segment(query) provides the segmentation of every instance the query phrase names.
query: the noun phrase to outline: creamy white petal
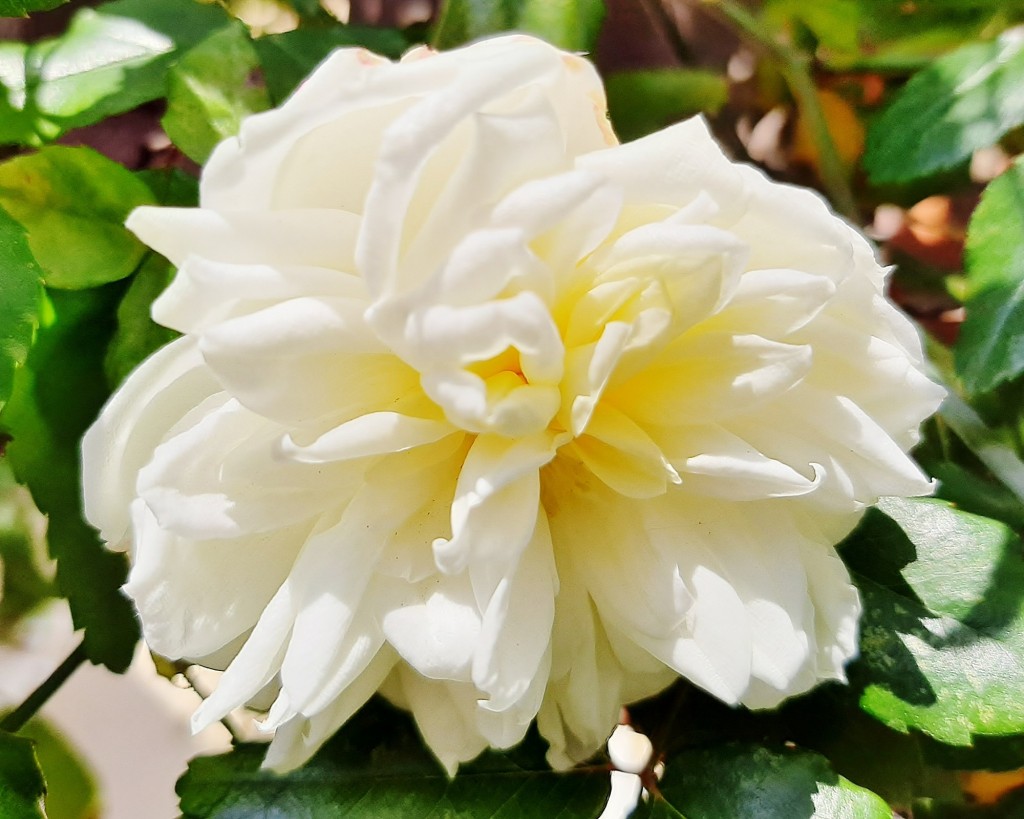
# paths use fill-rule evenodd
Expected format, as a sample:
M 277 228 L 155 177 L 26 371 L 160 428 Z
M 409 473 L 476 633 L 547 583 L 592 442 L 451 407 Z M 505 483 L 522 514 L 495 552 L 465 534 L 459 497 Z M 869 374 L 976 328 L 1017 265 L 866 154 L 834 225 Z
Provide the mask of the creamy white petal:
M 141 364 L 107 403 L 96 422 L 87 430 L 82 443 L 83 495 L 85 515 L 100 531 L 101 536 L 109 545 L 121 544 L 129 524 L 129 508 L 134 497 L 137 472 L 150 458 L 154 448 L 186 412 L 220 390 L 220 386 L 204 364 L 193 339 L 186 337 L 172 342 Z
M 385 645 L 374 656 L 366 667 L 331 703 L 328 707 L 309 718 L 297 715 L 277 729 L 261 767 L 283 774 L 299 767 L 307 761 L 331 735 L 347 721 L 380 687 L 397 662 L 396 655 Z
M 553 621 L 558 584 L 552 553 L 552 545 L 546 517 L 538 514 L 536 527 L 530 542 L 522 553 L 514 573 L 499 582 L 483 613 L 478 649 L 473 658 L 473 681 L 479 689 L 488 695 L 487 706 L 490 710 L 503 711 L 522 698 L 538 676 L 538 668 L 548 649 Z
M 322 511 L 354 489 L 358 478 L 335 465 L 327 470 L 297 463 L 288 463 L 275 456 L 276 444 L 281 434 L 280 427 L 243 408 L 238 402 L 219 393 L 189 412 L 153 452 L 150 462 L 138 472 L 137 490 L 163 528 L 184 537 L 198 539 L 233 537 L 262 532 L 317 518 Z
M 348 212 L 333 210 L 241 211 L 217 211 L 208 209 L 139 207 L 129 215 L 125 225 L 144 242 L 180 267 L 192 255 L 215 261 L 242 264 L 266 264 L 323 267 L 346 271 L 355 269 L 353 258 L 354 239 L 359 219 Z
M 310 524 L 301 523 L 239 538 L 194 540 L 181 537 L 162 527 L 142 500 L 133 502 L 133 535 L 139 544 L 124 591 L 132 599 L 141 617 L 146 641 L 155 652 L 172 659 L 205 657 L 222 648 L 251 628 L 289 573 L 296 556 L 309 533 Z
M 364 285 L 358 276 L 335 269 L 289 265 L 231 264 L 192 255 L 185 259 L 168 288 L 153 302 L 152 311 L 153 319 L 162 325 L 184 332 L 198 333 L 225 320 L 261 310 L 281 301 L 312 296 L 332 299 L 366 297 Z

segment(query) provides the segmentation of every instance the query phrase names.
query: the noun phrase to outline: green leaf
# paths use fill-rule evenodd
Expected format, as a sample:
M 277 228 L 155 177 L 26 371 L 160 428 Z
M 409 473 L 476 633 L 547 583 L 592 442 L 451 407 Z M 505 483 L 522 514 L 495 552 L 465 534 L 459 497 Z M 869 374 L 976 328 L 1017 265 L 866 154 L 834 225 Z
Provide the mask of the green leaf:
M 126 277 L 137 267 L 146 249 L 122 224 L 133 207 L 154 202 L 150 189 L 123 167 L 88 148 L 52 146 L 30 155 L 18 156 L 0 166 L 0 206 L 27 230 L 29 248 L 42 270 L 43 281 L 49 286 L 75 289 L 89 287 Z
M 24 363 L 32 343 L 37 325 L 41 290 L 39 269 L 29 249 L 24 228 L 0 209 L 0 412 L 11 393 L 16 368 Z
M 853 54 L 859 51 L 858 32 L 861 15 L 860 3 L 856 0 L 834 0 L 828 3 L 807 3 L 800 0 L 770 0 L 763 7 L 762 14 L 772 28 L 788 27 L 795 20 L 807 28 L 822 47 L 840 54 Z
M 46 819 L 43 805 L 46 788 L 35 754 L 32 741 L 4 732 L 0 732 L 0 815 L 6 819 Z
M 37 717 L 32 719 L 19 731 L 19 735 L 34 741 L 36 754 L 47 785 L 46 808 L 47 819 L 84 819 L 101 816 L 100 799 L 94 775 L 86 762 L 61 734 L 45 720 Z
M 629 141 L 651 133 L 685 117 L 701 112 L 716 113 L 727 100 L 728 87 L 724 77 L 711 72 L 687 69 L 668 68 L 627 71 L 614 74 L 606 79 L 609 113 L 616 132 L 623 141 Z
M 537 35 L 562 48 L 577 51 L 594 51 L 605 13 L 604 0 L 446 0 L 434 29 L 432 40 L 434 46 L 441 49 L 452 48 L 474 39 L 514 29 Z
M 808 751 L 786 748 L 771 749 L 757 745 L 727 745 L 706 749 L 696 749 L 673 755 L 667 762 L 665 773 L 659 784 L 662 797 L 634 814 L 637 819 L 646 816 L 652 819 L 723 819 L 727 817 L 756 817 L 762 819 L 891 819 L 892 811 L 880 797 L 836 774 L 823 756 Z
M 68 0 L 0 0 L 0 17 L 25 17 L 31 12 L 44 11 L 53 9 L 68 2 Z
M 166 94 L 166 72 L 180 50 L 191 47 L 212 31 L 223 26 L 228 19 L 221 8 L 188 0 L 117 0 L 94 9 L 86 7 L 77 12 L 63 35 L 30 45 L 19 43 L 0 43 L 0 84 L 6 88 L 6 100 L 0 92 L 0 142 L 40 146 L 72 128 L 91 124 Z
M 970 747 L 978 737 L 1005 737 L 1024 733 L 1024 609 L 1024 559 L 1019 538 L 1002 523 L 963 512 L 935 499 L 886 499 L 844 544 L 842 555 L 855 574 L 862 595 L 861 658 L 850 670 L 851 681 L 862 690 L 860 702 L 862 709 L 892 728 L 904 732 L 913 729 L 949 745 Z
M 1009 32 L 993 42 L 966 46 L 938 60 L 914 76 L 869 130 L 864 161 L 872 182 L 878 184 L 907 182 L 953 168 L 969 159 L 974 150 L 995 144 L 1005 133 L 1024 122 L 1024 39 Z
M 967 270 L 965 295 L 968 299 L 996 286 L 1018 284 L 1024 280 L 1024 193 L 1024 160 L 1018 160 L 1006 171 L 986 187 L 979 204 L 972 215 L 966 240 Z
M 184 819 L 205 819 L 253 816 L 368 819 L 409 819 L 413 817 L 489 817 L 493 819 L 549 819 L 553 817 L 597 816 L 608 799 L 609 773 L 604 767 L 575 769 L 564 773 L 553 773 L 536 755 L 518 748 L 506 754 L 487 753 L 451 780 L 427 752 L 408 717 L 376 699 L 363 708 L 307 766 L 282 776 L 258 769 L 267 746 L 242 745 L 225 755 L 195 758 L 176 786 Z
M 146 258 L 133 278 L 117 309 L 117 329 L 107 350 L 104 367 L 107 380 L 111 387 L 117 387 L 133 369 L 156 350 L 178 337 L 178 333 L 154 322 L 150 317 L 150 308 L 153 302 L 174 278 L 174 268 L 161 256 L 152 252 Z
M 216 145 L 225 138 L 237 134 L 242 118 L 270 107 L 270 101 L 260 72 L 257 54 L 245 27 L 238 23 L 215 33 L 186 53 L 171 70 L 168 83 L 168 106 L 162 124 L 171 140 L 188 156 L 199 164 L 204 163 Z
M 52 582 L 45 577 L 47 559 L 44 540 L 38 531 L 39 513 L 35 508 L 27 491 L 16 483 L 9 464 L 0 458 L 0 566 L 2 570 L 0 602 L 0 642 L 4 642 L 8 629 L 17 626 L 20 619 L 38 606 L 41 602 L 55 594 Z
M 595 49 L 605 14 L 604 0 L 524 0 L 516 25 L 522 30 L 536 35 L 566 50 L 591 52 Z
M 955 366 L 966 390 L 973 395 L 986 392 L 1024 372 L 1024 162 L 1018 161 L 988 186 L 970 222 L 966 244 L 968 297 L 966 302 L 967 316 L 955 349 Z
M 162 293 L 174 276 L 174 267 L 163 257 L 151 251 L 145 256 L 116 310 L 117 328 L 107 349 L 104 366 L 108 384 L 115 388 L 140 363 L 152 353 L 178 336 L 176 332 L 154 322 L 150 316 L 151 303 Z M 137 176 L 145 181 L 161 205 L 175 207 L 195 207 L 198 202 L 198 184 L 196 179 L 176 169 L 140 171 Z
M 124 555 L 108 551 L 82 517 L 79 448 L 82 435 L 95 418 L 108 394 L 103 368 L 104 352 L 114 330 L 114 310 L 125 287 L 118 282 L 98 288 L 79 291 L 48 290 L 47 312 L 27 361 L 17 372 L 13 394 L 0 418 L 0 430 L 11 437 L 5 452 L 19 480 L 28 486 L 39 509 L 49 517 L 47 536 L 51 556 L 57 560 L 57 582 L 60 592 L 68 598 L 75 626 L 85 629 L 84 642 L 88 659 L 122 672 L 129 664 L 139 631 L 129 601 L 119 592 L 128 570 Z
M 379 54 L 393 58 L 400 56 L 408 47 L 408 43 L 398 31 L 391 29 L 362 28 L 354 26 L 338 26 L 327 28 L 299 29 L 289 32 L 261 37 L 253 42 L 262 67 L 264 80 L 271 99 L 275 105 L 283 101 L 334 48 L 360 46 Z

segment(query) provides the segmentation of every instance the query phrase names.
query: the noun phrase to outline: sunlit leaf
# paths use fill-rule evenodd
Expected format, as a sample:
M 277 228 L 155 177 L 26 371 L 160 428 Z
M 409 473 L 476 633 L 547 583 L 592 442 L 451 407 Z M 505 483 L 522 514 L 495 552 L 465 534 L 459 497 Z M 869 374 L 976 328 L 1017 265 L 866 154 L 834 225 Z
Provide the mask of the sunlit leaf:
M 136 268 L 146 249 L 122 224 L 133 207 L 154 202 L 148 187 L 120 165 L 87 148 L 52 146 L 33 154 L 18 156 L 0 166 L 0 206 L 26 229 L 29 248 L 40 268 L 43 280 L 48 286 L 72 289 L 89 287 L 127 277 Z
M 968 393 L 983 393 L 1024 372 L 1024 162 L 1019 161 L 990 184 L 970 222 L 967 241 L 967 281 L 968 287 L 967 314 L 955 350 L 956 369 Z
M 1024 620 L 1024 556 L 1019 538 L 1006 526 L 996 521 L 962 512 L 937 499 L 885 500 L 880 511 L 872 511 L 844 547 L 843 557 L 856 573 L 864 604 L 861 632 L 861 658 L 851 671 L 851 679 L 862 688 L 861 708 L 898 731 L 915 730 L 946 744 L 968 747 L 979 737 L 1004 737 L 1024 733 Z
M 952 168 L 968 160 L 974 150 L 993 145 L 1008 131 L 1024 122 L 1024 40 L 1014 30 L 989 43 L 966 46 L 936 61 L 913 77 L 869 130 L 864 163 L 874 184 L 907 182 Z
M 29 250 L 24 228 L 0 209 L 0 411 L 11 393 L 16 368 L 25 362 L 37 325 L 41 288 L 38 266 Z
M 0 143 L 39 145 L 74 127 L 94 123 L 108 116 L 126 111 L 165 94 L 167 69 L 179 51 L 188 48 L 228 21 L 224 11 L 215 5 L 206 5 L 190 0 L 118 0 L 93 8 L 78 10 L 64 35 L 28 45 L 20 43 L 0 43 Z

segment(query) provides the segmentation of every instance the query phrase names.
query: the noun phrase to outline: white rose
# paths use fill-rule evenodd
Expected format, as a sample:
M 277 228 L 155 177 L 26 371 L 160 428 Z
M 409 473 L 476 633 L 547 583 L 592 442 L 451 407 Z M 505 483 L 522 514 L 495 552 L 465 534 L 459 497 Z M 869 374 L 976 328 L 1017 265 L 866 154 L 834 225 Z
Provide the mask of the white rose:
M 128 221 L 132 230 L 181 268 L 153 315 L 185 335 L 144 362 L 113 398 L 84 442 L 87 513 L 111 545 L 130 549 L 134 567 L 126 589 L 138 606 L 148 643 L 157 652 L 227 669 L 195 719 L 202 727 L 268 688 L 277 695 L 265 725 L 277 730 L 266 764 L 283 770 L 300 764 L 376 690 L 412 712 L 428 744 L 450 771 L 488 746 L 513 745 L 536 716 L 557 766 L 590 756 L 615 726 L 621 704 L 655 693 L 682 675 L 726 702 L 768 707 L 825 679 L 840 679 L 857 646 L 858 596 L 833 546 L 879 496 L 925 494 L 930 486 L 906 453 L 943 393 L 923 375 L 916 331 L 882 295 L 884 276 L 865 241 L 810 192 L 777 184 L 724 158 L 698 119 L 619 147 L 607 127 L 601 86 L 589 63 L 530 38 L 511 35 L 442 54 L 417 49 L 396 65 L 359 50 L 336 51 L 281 109 L 253 117 L 215 152 L 203 174 L 200 209 L 140 208 Z

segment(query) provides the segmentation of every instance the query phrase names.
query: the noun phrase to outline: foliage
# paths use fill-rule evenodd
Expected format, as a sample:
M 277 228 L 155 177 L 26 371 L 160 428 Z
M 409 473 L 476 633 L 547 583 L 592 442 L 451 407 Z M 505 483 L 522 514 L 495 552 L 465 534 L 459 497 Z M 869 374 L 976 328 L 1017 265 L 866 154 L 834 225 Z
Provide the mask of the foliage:
M 246 116 L 281 103 L 334 47 L 359 46 L 394 58 L 421 42 L 443 49 L 512 28 L 538 34 L 567 49 L 595 54 L 606 84 L 611 120 L 621 139 L 631 140 L 691 114 L 703 114 L 734 153 L 747 152 L 780 179 L 816 186 L 852 219 L 873 226 L 885 259 L 897 263 L 892 296 L 926 326 L 931 359 L 953 396 L 925 432 L 917 457 L 936 480 L 939 500 L 884 500 L 840 547 L 862 596 L 861 658 L 849 668 L 849 685 L 830 685 L 766 714 L 729 709 L 683 683 L 630 710 L 633 721 L 651 735 L 666 767 L 635 817 L 887 817 L 896 809 L 917 819 L 997 819 L 1021 815 L 1024 790 L 972 803 L 958 771 L 1024 768 L 1024 275 L 1024 4 L 984 0 L 895 3 L 869 0 L 686 3 L 681 25 L 657 3 L 629 4 L 646 23 L 601 0 L 446 0 L 428 25 L 380 26 L 357 0 L 352 25 L 338 22 L 313 0 L 293 1 L 299 28 L 257 37 L 222 4 L 180 0 L 116 0 L 76 8 L 61 32 L 0 42 L 0 304 L 0 494 L 19 481 L 48 520 L 47 547 L 57 566 L 53 582 L 39 566 L 28 530 L 0 497 L 0 558 L 4 567 L 0 633 L 54 594 L 68 599 L 88 659 L 119 672 L 126 668 L 138 637 L 137 623 L 121 589 L 127 560 L 104 547 L 81 513 L 79 439 L 110 393 L 141 360 L 176 336 L 150 319 L 149 308 L 175 274 L 170 262 L 142 246 L 122 225 L 138 204 L 194 205 L 197 169 Z M 183 816 L 597 816 L 609 797 L 609 765 L 602 759 L 568 772 L 551 772 L 535 732 L 521 748 L 486 754 L 451 780 L 425 750 L 409 717 L 374 699 L 303 769 L 281 776 L 258 770 L 263 748 L 242 743 L 227 754 L 193 760 L 178 786 Z M 0 816 L 41 817 L 46 786 L 30 739 L 0 732 Z M 30 26 L 63 0 L 0 0 L 0 14 Z M 898 212 L 898 224 L 885 228 L 880 204 Z

